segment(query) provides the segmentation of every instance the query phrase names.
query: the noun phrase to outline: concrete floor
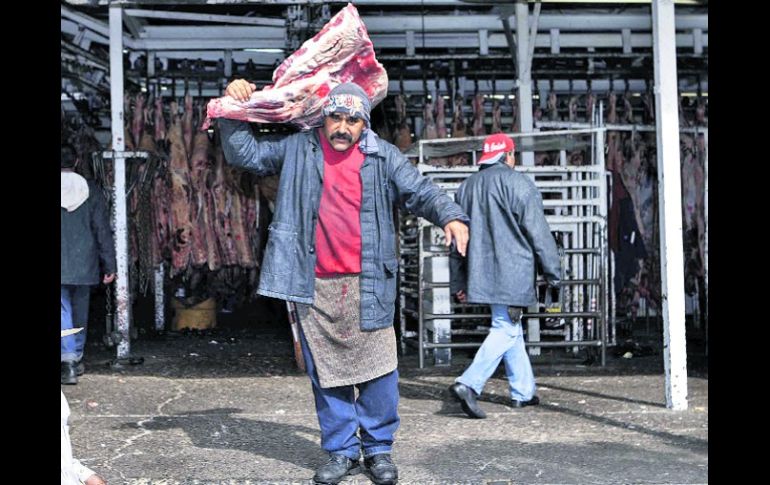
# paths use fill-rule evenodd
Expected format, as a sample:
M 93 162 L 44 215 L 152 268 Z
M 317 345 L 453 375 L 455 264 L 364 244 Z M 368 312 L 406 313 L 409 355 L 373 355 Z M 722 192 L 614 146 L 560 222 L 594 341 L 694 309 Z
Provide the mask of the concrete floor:
M 665 408 L 662 355 L 625 359 L 608 354 L 607 367 L 581 365 L 581 359 L 568 359 L 562 351 L 533 359 L 542 405 L 517 410 L 507 406 L 507 384 L 500 368 L 485 389 L 481 404 L 490 417 L 484 420 L 469 420 L 449 397 L 447 388 L 470 361 L 470 352 L 455 351 L 452 367 L 418 369 L 415 351 L 400 358 L 400 423 L 393 454 L 403 484 L 527 484 L 708 483 L 708 376 L 704 368 L 689 371 L 689 410 L 676 412 Z M 96 341 L 89 344 L 86 357 L 87 371 L 77 386 L 61 386 L 72 407 L 71 432 L 75 456 L 105 477 L 110 484 L 310 484 L 316 466 L 325 461 L 308 378 L 295 369 L 288 333 L 284 329 L 260 334 L 229 331 L 132 342 L 132 353 L 145 359 L 144 364 L 116 370 L 105 365 L 115 355 Z M 346 484 L 371 484 L 366 475 L 356 475 L 342 482 Z

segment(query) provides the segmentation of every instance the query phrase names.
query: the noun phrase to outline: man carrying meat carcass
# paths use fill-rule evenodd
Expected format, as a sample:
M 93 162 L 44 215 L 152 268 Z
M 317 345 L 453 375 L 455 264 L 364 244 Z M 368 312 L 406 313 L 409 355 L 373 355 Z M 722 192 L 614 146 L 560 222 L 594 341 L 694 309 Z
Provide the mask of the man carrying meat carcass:
M 463 255 L 468 241 L 468 219 L 460 207 L 415 168 L 395 146 L 379 138 L 370 127 L 371 100 L 358 84 L 342 83 L 331 90 L 323 105 L 323 126 L 286 136 L 255 138 L 248 123 L 229 119 L 218 120 L 225 157 L 229 163 L 263 175 L 280 174 L 280 183 L 258 288 L 261 295 L 297 302 L 303 355 L 314 393 L 323 449 L 329 453 L 329 460 L 315 471 L 315 483 L 333 484 L 360 470 L 359 458 L 363 452 L 363 466 L 376 484 L 395 484 L 399 475 L 391 457 L 394 434 L 400 423 L 397 408 L 399 398 L 396 341 L 393 325 L 398 267 L 392 207 L 395 202 L 444 229 L 448 246 L 452 241 Z M 257 86 L 239 78 L 227 85 L 226 94 L 240 101 L 247 101 Z

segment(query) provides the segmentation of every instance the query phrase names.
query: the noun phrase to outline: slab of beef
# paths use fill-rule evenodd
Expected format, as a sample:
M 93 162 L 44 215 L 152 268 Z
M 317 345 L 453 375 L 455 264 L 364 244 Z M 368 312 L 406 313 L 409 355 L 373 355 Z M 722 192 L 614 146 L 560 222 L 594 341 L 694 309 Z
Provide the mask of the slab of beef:
M 207 110 L 208 119 L 202 128 L 208 128 L 210 119 L 221 117 L 261 123 L 291 123 L 303 129 L 319 125 L 322 117 L 321 109 L 325 98 L 331 89 L 343 82 L 354 82 L 364 89 L 374 106 L 386 96 L 388 87 L 388 77 L 384 68 L 376 59 L 372 43 L 355 7 L 350 3 L 327 22 L 320 32 L 306 42 L 273 72 L 273 84 L 255 92 L 247 102 L 240 102 L 228 96 L 215 99 L 209 102 Z

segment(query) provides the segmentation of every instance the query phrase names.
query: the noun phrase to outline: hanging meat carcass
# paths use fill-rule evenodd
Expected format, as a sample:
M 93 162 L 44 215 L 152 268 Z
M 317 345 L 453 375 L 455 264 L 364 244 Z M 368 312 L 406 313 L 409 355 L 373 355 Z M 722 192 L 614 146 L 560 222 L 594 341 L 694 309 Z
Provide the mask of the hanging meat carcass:
M 568 114 L 569 122 L 577 122 L 577 113 L 579 97 L 577 96 L 571 96 L 568 102 Z
M 236 255 L 236 264 L 243 268 L 253 268 L 255 263 L 246 232 L 244 204 L 245 195 L 242 186 L 242 177 L 249 175 L 239 168 L 227 165 L 225 172 L 226 187 L 230 198 L 229 204 L 230 232 L 231 230 L 230 238 L 234 244 Z
M 435 106 L 436 113 L 435 120 L 437 132 L 437 137 L 442 139 L 447 137 L 447 131 L 445 113 L 445 108 L 443 96 L 437 93 L 436 105 Z
M 485 115 L 484 106 L 484 95 L 480 94 L 476 94 L 473 99 L 472 105 L 473 115 L 473 119 L 471 129 L 471 133 L 475 136 L 483 136 L 487 134 L 484 122 Z
M 633 107 L 631 103 L 630 96 L 630 92 L 626 91 L 623 96 L 623 111 L 622 122 L 629 124 L 634 124 L 635 121 L 633 111 Z
M 131 127 L 131 131 L 133 143 L 134 146 L 138 146 L 143 132 L 144 122 L 144 108 L 145 100 L 143 94 L 139 93 L 136 97 L 132 119 Z
M 494 134 L 503 132 L 502 127 L 502 121 L 501 117 L 502 113 L 501 103 L 496 99 L 493 103 L 492 118 L 492 122 L 491 133 Z
M 171 184 L 171 225 L 170 229 L 171 245 L 172 276 L 186 270 L 191 260 L 193 231 L 191 216 L 193 200 L 192 195 L 193 188 L 191 179 L 187 153 L 185 146 L 182 123 L 178 115 L 178 106 L 175 100 L 171 105 L 171 121 L 167 136 L 170 150 L 169 169 Z
M 556 121 L 560 120 L 558 112 L 558 108 L 557 97 L 554 92 L 550 92 L 547 98 L 547 104 L 546 115 L 549 121 Z
M 463 99 L 460 95 L 455 98 L 454 111 L 452 125 L 452 138 L 460 138 L 468 136 L 467 129 L 463 112 Z M 449 166 L 454 166 L 469 165 L 470 158 L 468 153 L 461 153 L 448 157 L 448 162 Z
M 321 124 L 323 102 L 327 95 L 337 84 L 353 81 L 364 89 L 374 106 L 387 96 L 388 76 L 382 65 L 376 60 L 373 45 L 355 7 L 349 4 L 327 22 L 318 34 L 304 43 L 275 70 L 272 78 L 273 84 L 253 93 L 248 102 L 240 102 L 228 96 L 215 99 L 209 102 L 207 112 L 209 118 L 229 118 L 262 123 L 281 123 L 290 122 L 303 129 Z M 207 121 L 202 128 L 209 127 Z
M 403 94 L 397 94 L 394 99 L 396 110 L 396 117 L 397 123 L 394 144 L 402 151 L 406 150 L 412 144 L 411 131 L 407 123 L 406 108 L 406 100 Z
M 218 252 L 210 250 L 216 247 L 214 240 L 209 240 L 213 234 L 209 211 L 213 205 L 210 201 L 211 196 L 210 191 L 211 165 L 210 144 L 207 132 L 203 131 L 197 131 L 194 136 L 190 160 L 192 191 L 192 204 L 191 208 L 192 228 L 192 265 L 197 266 L 208 265 L 209 269 L 214 270 L 219 267 Z
M 513 97 L 509 97 L 511 112 L 511 123 L 509 131 L 511 133 L 520 133 L 520 122 L 517 104 L 516 103 Z M 542 114 L 540 111 L 540 115 L 537 115 L 540 106 L 537 106 L 533 114 L 533 118 L 537 121 L 541 120 Z
M 622 164 L 622 148 L 619 131 L 607 131 L 607 150 L 606 167 L 608 170 L 617 171 Z M 616 96 L 614 92 L 608 93 L 608 102 L 606 120 L 607 124 L 617 124 Z
M 593 117 L 594 113 L 594 108 L 596 104 L 596 97 L 593 92 L 589 90 L 587 94 L 585 99 L 586 119 L 588 123 L 594 124 L 595 121 Z
M 182 122 L 183 136 L 185 149 L 188 154 L 192 154 L 193 124 L 193 101 L 192 96 L 188 91 L 184 97 L 184 110 L 182 118 Z
M 437 91 L 435 103 L 435 138 L 442 139 L 447 138 L 447 131 L 444 107 L 444 99 Z M 436 166 L 441 166 L 443 167 L 448 166 L 449 162 L 446 157 L 433 157 L 428 160 L 429 164 Z M 431 112 L 431 117 L 433 116 Z
M 227 167 L 221 147 L 215 151 L 214 178 L 212 182 L 212 194 L 214 203 L 215 215 L 215 229 L 217 242 L 223 266 L 232 266 L 238 264 L 238 251 L 234 240 L 231 220 L 232 194 L 227 184 Z
M 437 129 L 436 124 L 434 120 L 433 113 L 433 109 L 434 107 L 432 102 L 427 100 L 424 101 L 423 112 L 423 129 L 421 135 L 421 139 L 425 140 L 434 139 L 438 137 Z
M 647 124 L 655 124 L 655 109 L 654 98 L 652 94 L 648 91 L 642 95 L 642 102 L 644 109 L 643 121 Z
M 154 173 L 152 193 L 153 204 L 152 219 L 156 250 L 154 256 L 154 264 L 158 265 L 163 261 L 170 258 L 171 252 L 169 241 L 170 241 L 171 210 L 170 175 L 168 168 L 168 154 L 160 148 L 165 146 L 167 135 L 162 100 L 159 96 L 155 101 L 155 112 L 154 116 L 155 122 L 154 130 L 155 136 L 155 143 L 159 159 L 159 169 Z

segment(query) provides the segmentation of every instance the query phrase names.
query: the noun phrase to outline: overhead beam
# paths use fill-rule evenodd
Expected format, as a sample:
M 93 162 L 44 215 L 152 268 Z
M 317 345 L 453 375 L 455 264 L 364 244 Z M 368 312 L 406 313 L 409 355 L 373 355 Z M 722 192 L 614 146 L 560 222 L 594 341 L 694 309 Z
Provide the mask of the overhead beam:
M 432 32 L 477 31 L 481 29 L 501 32 L 500 15 L 479 15 L 475 14 L 443 15 L 427 14 L 423 17 L 414 15 L 363 15 L 362 19 L 369 33 L 401 32 L 409 30 Z M 586 31 L 588 26 L 593 31 L 607 31 L 614 32 L 626 29 L 637 31 L 651 31 L 652 27 L 649 15 L 639 14 L 590 14 L 566 13 L 564 14 L 542 14 L 539 19 L 539 29 L 543 30 L 558 29 L 562 31 Z M 697 28 L 708 31 L 708 15 L 690 14 L 676 16 L 677 30 L 691 30 Z M 515 22 L 510 17 L 509 22 Z
M 190 20 L 200 22 L 205 22 L 235 24 L 240 24 L 258 26 L 285 27 L 286 23 L 285 19 L 278 19 L 262 17 L 251 17 L 231 15 L 216 15 L 174 11 L 131 9 L 126 9 L 123 13 L 135 17 L 177 20 Z

